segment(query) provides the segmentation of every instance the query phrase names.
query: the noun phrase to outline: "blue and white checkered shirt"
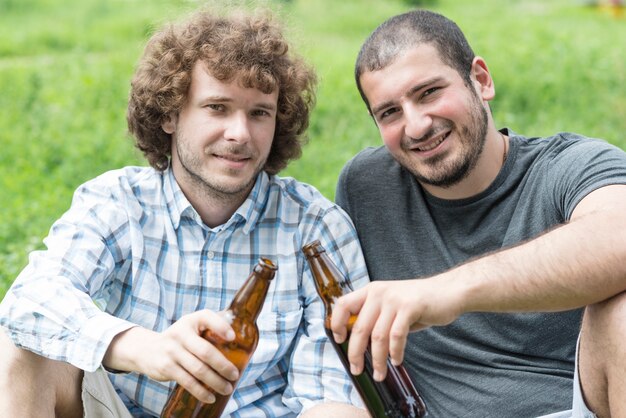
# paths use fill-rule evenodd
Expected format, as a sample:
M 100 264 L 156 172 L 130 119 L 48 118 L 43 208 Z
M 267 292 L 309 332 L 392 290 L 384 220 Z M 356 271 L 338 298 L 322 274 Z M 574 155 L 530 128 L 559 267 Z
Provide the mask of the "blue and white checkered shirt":
M 257 322 L 261 333 L 258 347 L 225 411 L 225 416 L 244 417 L 272 417 L 293 416 L 321 400 L 361 403 L 323 330 L 323 307 L 301 249 L 304 244 L 318 238 L 337 265 L 357 288 L 367 282 L 366 268 L 353 226 L 346 214 L 312 187 L 292 179 L 260 174 L 248 198 L 226 223 L 214 228 L 207 227 L 185 197 L 169 169 L 162 173 L 146 167 L 129 167 L 106 173 L 80 187 L 76 192 L 70 209 L 53 226 L 45 242 L 47 250 L 32 252 L 28 265 L 16 280 L 0 306 L 0 323 L 16 344 L 47 357 L 68 362 L 87 371 L 98 369 L 112 337 L 136 324 L 152 330 L 163 331 L 183 315 L 205 308 L 215 311 L 224 310 L 261 256 L 277 262 L 279 268 Z M 109 375 L 134 415 L 159 414 L 175 382 L 158 382 L 135 373 Z

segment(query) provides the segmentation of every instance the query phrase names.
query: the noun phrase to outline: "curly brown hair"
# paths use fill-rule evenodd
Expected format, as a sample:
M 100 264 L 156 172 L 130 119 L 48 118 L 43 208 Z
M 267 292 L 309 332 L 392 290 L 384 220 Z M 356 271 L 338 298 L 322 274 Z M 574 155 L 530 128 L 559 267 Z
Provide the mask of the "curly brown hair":
M 257 89 L 265 93 L 270 93 L 278 88 L 276 127 L 271 150 L 263 170 L 274 175 L 287 166 L 289 161 L 300 157 L 311 110 L 314 106 L 316 78 L 314 71 L 302 58 L 288 52 L 289 46 L 282 33 L 282 29 L 269 12 L 244 13 L 240 11 L 225 16 L 201 9 L 180 25 L 171 24 L 150 38 L 132 81 L 127 116 L 129 131 L 135 138 L 136 145 L 144 154 L 151 166 L 161 171 L 168 167 L 171 150 L 171 135 L 163 131 L 162 124 L 169 116 L 178 114 L 187 99 L 193 65 L 199 60 L 205 63 L 212 76 L 223 82 L 229 82 L 236 78 L 244 87 Z

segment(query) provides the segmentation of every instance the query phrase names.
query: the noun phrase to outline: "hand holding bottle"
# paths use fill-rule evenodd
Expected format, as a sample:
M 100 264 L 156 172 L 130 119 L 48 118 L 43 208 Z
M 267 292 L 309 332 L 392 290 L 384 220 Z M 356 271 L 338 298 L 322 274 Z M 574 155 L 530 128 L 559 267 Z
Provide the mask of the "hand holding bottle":
M 216 347 L 200 335 L 210 329 L 212 333 L 227 341 L 234 339 L 234 333 L 227 318 L 223 314 L 207 310 L 201 310 L 182 317 L 167 329 L 160 333 L 136 326 L 118 334 L 111 343 L 104 358 L 103 364 L 112 369 L 137 372 L 159 381 L 174 380 L 203 402 L 215 402 L 215 393 L 226 395 L 232 393 L 233 386 L 232 382 L 238 380 L 239 374 L 237 369 Z
M 452 290 L 453 286 L 442 277 L 431 278 L 391 281 L 375 281 L 360 289 L 345 295 L 338 299 L 335 305 L 331 323 L 334 339 L 340 344 L 348 338 L 348 324 L 352 317 L 359 316 L 351 328 L 348 358 L 353 373 L 360 373 L 364 366 L 364 354 L 370 346 L 375 379 L 381 381 L 387 373 L 387 357 L 390 356 L 393 365 L 397 365 L 402 363 L 409 332 L 417 331 L 432 326 L 449 324 L 462 313 L 461 305 Z
M 215 418 L 221 416 L 228 402 L 241 373 L 243 372 L 256 348 L 259 340 L 259 330 L 256 324 L 257 317 L 260 313 L 270 285 L 277 270 L 277 265 L 267 258 L 260 258 L 250 274 L 231 302 L 227 311 L 231 316 L 231 333 L 227 331 L 226 336 L 222 333 L 215 333 L 211 327 L 202 332 L 201 338 L 206 340 L 236 367 L 239 373 L 228 393 L 217 393 L 212 402 L 208 403 L 194 395 L 181 384 L 176 386 L 170 396 L 161 414 L 161 418 Z
M 400 363 L 392 365 L 387 356 L 386 346 L 383 359 L 384 367 L 379 364 L 377 370 L 374 369 L 372 354 L 366 345 L 363 351 L 359 349 L 355 351 L 347 341 L 354 326 L 360 319 L 357 314 L 362 305 L 358 296 L 353 298 L 357 307 L 352 311 L 344 307 L 339 323 L 343 328 L 344 335 L 333 340 L 333 330 L 331 330 L 331 322 L 335 321 L 335 309 L 338 301 L 352 294 L 353 290 L 349 280 L 344 277 L 325 250 L 320 241 L 316 240 L 304 246 L 302 250 L 309 264 L 318 293 L 324 303 L 325 313 L 325 329 L 344 367 L 351 370 L 350 376 L 368 411 L 375 418 L 420 418 L 426 415 L 426 407 L 405 368 Z M 352 364 L 352 358 L 348 359 L 348 352 L 362 362 L 358 371 Z M 382 367 L 384 374 L 379 374 Z M 365 339 L 366 344 L 369 335 Z

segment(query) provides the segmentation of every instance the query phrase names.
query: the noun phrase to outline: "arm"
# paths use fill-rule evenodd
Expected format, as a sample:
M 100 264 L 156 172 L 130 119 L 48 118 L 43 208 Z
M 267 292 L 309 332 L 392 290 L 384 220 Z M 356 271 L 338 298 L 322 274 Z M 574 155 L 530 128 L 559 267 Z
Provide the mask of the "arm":
M 112 203 L 109 191 L 104 187 L 92 187 L 88 184 L 80 187 L 75 194 L 71 207 L 52 227 L 49 234 L 44 240 L 47 249 L 30 253 L 29 263 L 16 279 L 0 305 L 0 322 L 16 345 L 48 358 L 69 363 L 85 371 L 94 371 L 99 366 L 107 346 L 115 335 L 134 325 L 123 319 L 114 317 L 102 311 L 94 300 L 106 303 L 106 294 L 116 267 L 128 254 L 125 244 L 127 216 Z M 108 238 L 113 236 L 120 239 L 107 241 L 114 243 L 115 252 L 106 243 Z
M 222 393 L 229 391 L 230 383 L 215 375 L 215 370 L 230 378 L 235 368 L 220 355 L 215 354 L 215 348 L 199 336 L 204 329 L 211 328 L 222 334 L 231 328 L 217 314 L 207 311 L 181 319 L 161 333 L 142 328 L 128 319 L 132 305 L 127 298 L 116 296 L 116 287 L 122 283 L 130 288 L 132 284 L 127 278 L 135 258 L 131 252 L 129 211 L 136 206 L 126 202 L 122 194 L 111 186 L 111 181 L 101 178 L 78 188 L 70 209 L 52 228 L 45 242 L 48 250 L 31 253 L 30 263 L 16 280 L 0 306 L 0 322 L 16 345 L 51 359 L 67 362 L 85 371 L 95 371 L 102 363 L 111 368 L 126 371 L 140 371 L 158 380 L 175 379 L 199 397 L 209 399 L 206 389 L 198 387 L 198 379 Z M 119 311 L 119 318 L 108 312 Z M 163 371 L 169 365 L 173 365 L 171 370 Z M 207 366 L 197 359 L 207 360 Z
M 360 313 L 350 338 L 350 358 L 353 373 L 359 373 L 363 366 L 362 356 L 370 336 L 375 368 L 380 379 L 386 374 L 385 358 L 389 352 L 395 365 L 402 361 L 408 332 L 431 326 L 448 324 L 465 312 L 495 312 L 556 311 L 577 308 L 606 299 L 626 289 L 626 231 L 626 185 L 614 185 L 600 188 L 586 196 L 576 207 L 569 222 L 523 244 L 473 260 L 446 272 L 429 278 L 394 282 L 376 282 L 341 299 L 335 308 L 332 323 L 336 341 L 345 340 L 347 318 L 352 313 Z
M 234 390 L 230 381 L 235 381 L 239 376 L 238 370 L 217 348 L 201 337 L 201 333 L 209 328 L 216 334 L 228 341 L 234 339 L 235 335 L 227 320 L 218 313 L 207 310 L 203 310 L 184 316 L 162 333 L 157 332 L 140 327 L 134 327 L 117 335 L 112 341 L 107 350 L 103 362 L 106 367 L 121 371 L 133 371 L 141 373 L 159 381 L 175 380 L 202 402 L 211 403 L 215 401 L 215 396 L 208 388 L 225 395 L 229 394 Z

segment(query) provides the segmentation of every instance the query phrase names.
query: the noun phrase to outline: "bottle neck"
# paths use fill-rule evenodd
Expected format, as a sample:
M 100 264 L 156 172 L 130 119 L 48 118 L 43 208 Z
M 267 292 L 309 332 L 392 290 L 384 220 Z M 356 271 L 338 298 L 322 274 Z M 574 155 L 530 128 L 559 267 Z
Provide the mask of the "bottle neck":
M 261 310 L 271 282 L 275 274 L 276 268 L 274 265 L 266 265 L 258 263 L 246 281 L 236 294 L 233 299 L 228 309 L 232 312 L 235 317 L 255 322 Z
M 302 250 L 309 264 L 319 294 L 322 298 L 328 311 L 336 300 L 343 295 L 352 291 L 351 284 L 343 275 L 332 261 L 318 239 L 305 245 Z
M 347 282 L 331 261 L 325 251 L 307 257 L 309 261 L 315 282 L 318 287 L 319 292 L 323 299 L 332 304 L 341 296 L 350 291 L 350 289 L 346 288 Z

